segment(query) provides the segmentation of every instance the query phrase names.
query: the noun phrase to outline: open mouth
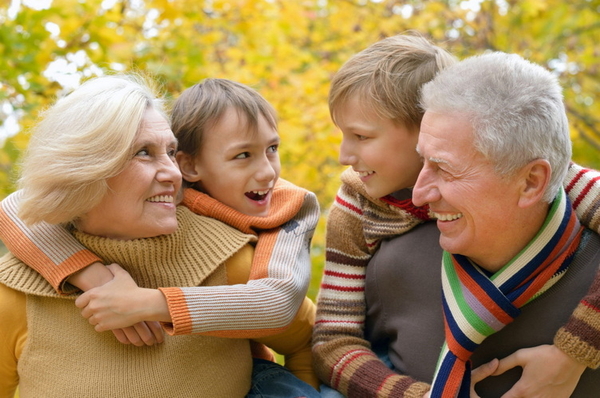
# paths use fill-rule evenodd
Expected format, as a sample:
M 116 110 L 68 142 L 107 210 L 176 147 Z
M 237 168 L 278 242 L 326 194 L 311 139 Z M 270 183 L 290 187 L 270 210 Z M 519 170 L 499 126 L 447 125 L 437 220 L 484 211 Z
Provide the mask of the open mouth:
M 265 200 L 268 195 L 270 191 L 266 190 L 267 191 L 250 191 L 245 193 L 245 196 L 254 201 L 261 201 Z

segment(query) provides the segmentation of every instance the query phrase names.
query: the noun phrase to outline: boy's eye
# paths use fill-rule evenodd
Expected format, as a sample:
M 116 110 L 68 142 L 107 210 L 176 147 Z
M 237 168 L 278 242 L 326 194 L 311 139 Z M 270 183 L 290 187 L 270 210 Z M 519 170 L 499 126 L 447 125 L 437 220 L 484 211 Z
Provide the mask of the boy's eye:
M 277 152 L 278 150 L 278 145 L 274 145 L 270 146 L 267 150 L 267 152 Z
M 363 135 L 358 135 L 357 133 L 356 138 L 360 141 L 362 141 L 367 139 L 369 137 L 367 137 Z
M 245 152 L 241 153 L 235 156 L 235 159 L 244 159 L 249 157 L 250 156 L 249 152 Z

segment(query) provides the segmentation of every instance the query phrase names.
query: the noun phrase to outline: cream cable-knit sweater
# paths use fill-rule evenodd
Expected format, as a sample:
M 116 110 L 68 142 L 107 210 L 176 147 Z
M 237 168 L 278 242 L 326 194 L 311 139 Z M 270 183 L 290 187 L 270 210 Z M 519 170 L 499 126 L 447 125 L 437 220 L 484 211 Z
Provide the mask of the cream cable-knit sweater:
M 248 340 L 198 336 L 167 336 L 164 344 L 148 347 L 137 347 L 118 343 L 110 333 L 97 333 L 73 304 L 73 297 L 60 295 L 38 274 L 9 254 L 0 260 L 0 279 L 5 293 L 7 287 L 25 294 L 27 322 L 26 342 L 22 353 L 14 364 L 10 355 L 3 355 L 11 350 L 9 339 L 0 338 L 2 368 L 18 366 L 19 388 L 22 397 L 51 397 L 74 396 L 97 397 L 117 396 L 138 397 L 243 397 L 249 390 L 252 364 Z M 181 206 L 178 211 L 179 230 L 171 235 L 128 241 L 118 241 L 76 233 L 79 241 L 109 262 L 118 262 L 128 271 L 140 286 L 152 288 L 167 285 L 192 286 L 208 286 L 226 283 L 226 273 L 223 263 L 254 238 L 212 219 L 195 215 Z M 15 380 L 0 381 L 0 391 L 5 391 Z M 4 319 L 2 330 L 9 331 L 10 320 Z M 1 308 L 0 314 L 10 313 L 10 308 Z M 6 304 L 0 299 L 0 308 Z

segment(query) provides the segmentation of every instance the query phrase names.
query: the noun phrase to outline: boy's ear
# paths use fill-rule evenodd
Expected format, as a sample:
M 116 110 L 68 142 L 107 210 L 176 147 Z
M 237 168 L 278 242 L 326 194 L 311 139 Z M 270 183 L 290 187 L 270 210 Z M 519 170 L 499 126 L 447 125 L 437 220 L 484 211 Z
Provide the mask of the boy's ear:
M 189 154 L 182 151 L 178 151 L 176 155 L 176 159 L 180 169 L 183 179 L 189 182 L 198 182 L 200 179 L 200 174 L 195 161 L 195 157 Z
M 525 166 L 523 171 L 522 187 L 520 193 L 520 198 L 519 203 L 521 207 L 527 207 L 537 203 L 542 200 L 551 177 L 551 167 L 548 161 L 543 159 L 538 159 L 531 162 Z

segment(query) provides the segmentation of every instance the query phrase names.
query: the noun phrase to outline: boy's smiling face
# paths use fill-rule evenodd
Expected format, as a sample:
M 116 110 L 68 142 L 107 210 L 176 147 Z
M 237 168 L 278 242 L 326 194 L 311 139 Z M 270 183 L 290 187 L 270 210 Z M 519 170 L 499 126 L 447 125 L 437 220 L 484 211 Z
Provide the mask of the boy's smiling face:
M 341 164 L 350 166 L 358 173 L 368 194 L 375 198 L 383 197 L 401 189 L 412 187 L 416 181 L 417 177 L 422 166 L 422 162 L 416 150 L 418 138 L 418 130 L 394 123 L 391 119 L 384 118 L 380 116 L 355 94 L 351 97 L 334 112 L 336 125 L 342 130 L 343 136 L 339 158 Z
M 280 164 L 278 149 L 280 140 L 277 131 L 273 129 L 262 115 L 259 117 L 257 131 L 248 128 L 245 116 L 230 106 L 215 124 L 205 132 L 201 149 L 195 159 L 184 153 L 178 153 L 178 159 L 185 180 L 193 182 L 195 187 L 217 200 L 246 215 L 263 217 L 269 214 L 273 188 L 279 178 Z

